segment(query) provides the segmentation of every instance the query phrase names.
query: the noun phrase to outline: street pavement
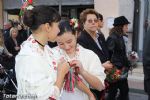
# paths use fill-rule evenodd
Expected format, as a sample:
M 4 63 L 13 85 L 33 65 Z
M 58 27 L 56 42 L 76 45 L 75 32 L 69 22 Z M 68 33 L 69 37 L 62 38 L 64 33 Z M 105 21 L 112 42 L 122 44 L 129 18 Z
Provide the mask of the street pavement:
M 148 100 L 148 96 L 147 95 L 144 91 L 144 79 L 143 68 L 142 63 L 138 63 L 137 67 L 132 70 L 132 71 L 133 72 L 129 71 L 128 81 L 130 90 L 129 95 L 130 100 Z

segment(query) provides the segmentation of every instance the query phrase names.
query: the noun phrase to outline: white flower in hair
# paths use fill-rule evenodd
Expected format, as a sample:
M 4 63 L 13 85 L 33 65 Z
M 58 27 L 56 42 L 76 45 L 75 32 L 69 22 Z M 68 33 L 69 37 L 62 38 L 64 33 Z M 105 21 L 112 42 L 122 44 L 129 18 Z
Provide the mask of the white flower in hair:
M 76 18 L 72 18 L 70 21 L 70 24 L 74 29 L 79 27 L 79 24 L 77 19 Z
M 25 8 L 28 10 L 32 10 L 34 7 L 31 5 L 30 5 Z

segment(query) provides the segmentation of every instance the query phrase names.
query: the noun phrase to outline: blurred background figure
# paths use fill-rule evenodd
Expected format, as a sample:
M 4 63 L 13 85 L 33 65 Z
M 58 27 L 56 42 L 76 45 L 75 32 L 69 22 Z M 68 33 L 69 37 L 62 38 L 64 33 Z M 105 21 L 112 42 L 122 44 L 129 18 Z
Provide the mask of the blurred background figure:
M 14 21 L 10 20 L 9 21 L 4 23 L 4 30 L 3 34 L 4 38 L 4 41 L 8 39 L 10 37 L 10 33 L 9 33 L 11 28 L 13 27 L 13 22 Z
M 78 38 L 78 43 L 83 46 L 83 47 L 91 50 L 95 53 L 96 53 L 99 58 L 99 59 L 102 63 L 102 64 L 105 69 L 108 68 L 112 68 L 112 65 L 109 60 L 109 55 L 106 44 L 104 36 L 102 33 L 99 33 L 100 30 L 103 25 L 102 23 L 103 19 L 102 15 L 97 13 L 94 9 L 87 9 L 83 11 L 80 15 L 80 20 L 83 27 L 83 30 Z M 97 98 L 97 100 L 101 99 L 102 100 L 104 99 L 103 92 L 101 92 L 97 90 L 91 89 L 96 96 Z M 100 19 L 102 20 L 99 20 Z
M 150 84 L 149 86 L 150 82 L 150 28 L 149 28 L 145 36 L 145 37 L 144 41 L 145 39 L 144 43 L 143 41 L 144 45 L 143 57 L 143 61 L 144 75 L 144 87 L 145 91 L 148 95 L 148 100 L 150 100 Z
M 20 45 L 17 39 L 18 33 L 18 29 L 14 27 L 13 26 L 10 30 L 10 36 L 5 42 L 6 47 L 11 54 L 13 54 L 14 57 L 17 55 L 20 49 Z
M 109 52 L 111 61 L 114 67 L 112 68 L 116 68 L 119 72 L 120 71 L 119 79 L 117 79 L 113 81 L 107 80 L 109 83 L 109 87 L 107 100 L 116 100 L 116 96 L 119 88 L 120 92 L 119 97 L 119 100 L 129 100 L 128 94 L 129 90 L 127 76 L 128 78 L 128 71 L 130 67 L 129 61 L 128 61 L 126 49 L 125 42 L 123 37 L 124 35 L 128 30 L 128 24 L 130 24 L 130 22 L 124 16 L 120 16 L 115 18 L 113 26 L 115 26 L 110 30 L 109 37 L 107 39 L 107 45 Z M 113 75 L 116 74 L 115 72 Z M 118 72 L 117 76 L 119 74 Z M 121 75 L 123 76 L 120 76 Z
M 4 43 L 4 39 L 1 29 L 0 31 L 0 64 L 4 65 L 2 66 L 7 66 L 7 63 L 5 63 L 4 59 L 8 58 L 12 58 L 10 57 L 14 56 L 10 53 L 8 51 Z

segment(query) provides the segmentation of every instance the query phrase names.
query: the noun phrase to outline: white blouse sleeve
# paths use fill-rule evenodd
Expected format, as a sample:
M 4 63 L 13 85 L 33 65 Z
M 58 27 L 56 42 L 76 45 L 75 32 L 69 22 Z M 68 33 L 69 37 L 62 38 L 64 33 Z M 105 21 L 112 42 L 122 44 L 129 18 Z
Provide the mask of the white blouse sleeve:
M 87 63 L 88 63 L 87 67 L 88 65 L 88 70 L 91 74 L 95 76 L 102 82 L 103 86 L 105 86 L 104 83 L 105 77 L 106 79 L 106 74 L 104 72 L 104 68 L 101 63 L 101 62 L 98 57 L 94 52 L 90 52 L 89 55 L 89 57 L 87 58 L 89 58 Z
M 21 57 L 21 56 L 16 58 L 16 64 L 15 68 L 16 72 L 16 76 L 18 85 L 18 91 L 17 96 L 18 94 L 18 100 L 23 98 L 20 98 L 20 96 L 27 96 L 29 97 L 25 99 L 47 100 L 50 97 L 56 99 L 59 97 L 60 93 L 60 91 L 58 87 L 54 85 L 56 78 L 56 73 L 52 72 L 54 71 L 48 72 L 51 70 L 47 68 L 49 67 L 48 65 L 42 58 L 34 56 L 33 57 L 29 56 Z

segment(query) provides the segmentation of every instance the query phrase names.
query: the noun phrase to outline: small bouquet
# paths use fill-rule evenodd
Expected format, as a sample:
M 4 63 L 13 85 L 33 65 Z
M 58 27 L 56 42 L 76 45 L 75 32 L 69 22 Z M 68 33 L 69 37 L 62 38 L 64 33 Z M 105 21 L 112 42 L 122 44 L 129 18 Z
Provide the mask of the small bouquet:
M 106 76 L 106 81 L 111 82 L 109 83 L 113 83 L 117 81 L 118 81 L 121 75 L 121 71 L 119 70 L 115 67 L 113 67 L 113 68 L 109 70 L 105 70 Z
M 105 70 L 106 76 L 106 81 L 110 83 L 114 83 L 118 81 L 119 80 L 120 80 L 124 79 L 128 77 L 128 69 L 125 67 L 121 68 L 123 69 L 118 69 L 115 67 L 113 67 L 113 68 L 109 70 Z
M 128 59 L 133 62 L 137 62 L 139 59 L 137 52 L 133 51 L 129 52 L 129 54 Z
M 139 57 L 137 53 L 138 52 L 132 51 L 130 53 L 129 51 L 128 58 L 129 62 L 130 60 L 131 66 L 132 67 L 136 67 L 137 62 L 139 59 Z

